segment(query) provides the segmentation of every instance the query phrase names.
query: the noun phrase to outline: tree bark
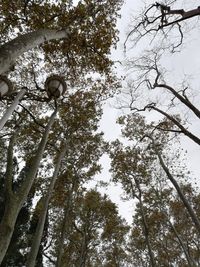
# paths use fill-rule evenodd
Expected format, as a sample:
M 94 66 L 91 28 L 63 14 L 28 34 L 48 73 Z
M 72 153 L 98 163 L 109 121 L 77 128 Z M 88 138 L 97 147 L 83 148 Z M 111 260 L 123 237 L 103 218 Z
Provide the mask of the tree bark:
M 13 112 L 16 108 L 19 103 L 19 102 L 24 95 L 26 91 L 24 90 L 26 89 L 22 89 L 17 95 L 14 101 L 11 105 L 6 111 L 0 120 L 0 131 L 1 131 L 5 124 L 8 120 L 12 114 Z
M 36 230 L 32 243 L 31 250 L 29 254 L 27 263 L 27 267 L 34 267 L 41 241 L 43 233 L 45 222 L 49 204 L 57 177 L 61 166 L 62 161 L 66 153 L 67 149 L 67 148 L 66 144 L 62 144 L 61 147 L 64 146 L 63 147 L 58 158 L 57 164 L 56 164 L 55 168 L 51 181 L 48 191 L 44 199 L 43 204 L 43 209 L 40 215 Z
M 21 35 L 10 41 L 6 43 L 0 47 L 0 74 L 1 74 L 9 70 L 12 65 L 14 64 L 15 60 L 25 52 L 42 44 L 47 41 L 58 39 L 66 38 L 69 36 L 69 32 L 67 29 L 65 30 L 41 29 L 35 31 Z
M 3 217 L 0 224 L 0 265 L 5 255 L 11 240 L 15 225 L 17 217 L 21 207 L 18 204 L 17 199 L 13 197 L 13 198 L 6 202 L 6 205 Z
M 21 208 L 25 201 L 30 190 L 37 172 L 47 142 L 51 127 L 53 125 L 56 114 L 56 111 L 54 111 L 51 116 L 49 121 L 46 127 L 42 138 L 40 142 L 38 147 L 37 152 L 32 162 L 32 164 L 28 171 L 21 187 L 16 192 L 10 191 L 12 192 L 7 192 L 9 197 L 6 202 L 5 211 L 2 220 L 0 224 L 0 265 L 5 255 L 7 250 L 13 233 L 17 217 Z M 12 182 L 12 178 L 11 180 L 10 177 L 5 177 L 8 179 Z M 12 172 L 7 170 L 6 173 L 8 174 Z M 7 166 L 7 168 L 9 167 L 11 166 Z

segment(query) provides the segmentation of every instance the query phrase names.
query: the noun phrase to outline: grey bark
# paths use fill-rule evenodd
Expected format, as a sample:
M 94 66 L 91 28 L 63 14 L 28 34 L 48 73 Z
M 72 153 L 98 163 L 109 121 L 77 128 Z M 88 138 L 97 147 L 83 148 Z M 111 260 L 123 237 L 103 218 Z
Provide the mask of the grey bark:
M 65 143 L 64 143 L 57 161 L 55 168 L 50 184 L 48 191 L 43 201 L 43 208 L 41 213 L 39 219 L 36 230 L 36 232 L 33 239 L 31 249 L 29 254 L 27 263 L 27 267 L 34 267 L 42 237 L 45 223 L 47 213 L 50 199 L 51 199 L 52 194 L 57 177 L 62 163 L 62 161 L 66 153 L 67 149 L 67 147 Z
M 12 171 L 13 173 L 12 163 L 13 139 L 11 139 L 8 150 L 8 160 L 6 174 L 6 195 L 7 197 L 6 202 L 5 211 L 0 224 L 0 265 L 5 255 L 7 250 L 13 233 L 17 217 L 22 206 L 25 201 L 30 190 L 37 172 L 47 142 L 51 127 L 53 125 L 56 114 L 56 111 L 54 111 L 51 116 L 49 121 L 46 127 L 42 138 L 40 142 L 35 156 L 32 161 L 32 164 L 28 171 L 24 180 L 21 187 L 15 192 L 13 192 L 12 187 Z
M 14 101 L 11 105 L 6 111 L 0 120 L 0 131 L 1 131 L 5 124 L 8 120 L 12 114 L 13 112 L 16 108 L 19 103 L 19 102 L 24 95 L 26 91 L 24 90 L 26 89 L 22 89 L 17 95 Z
M 21 35 L 10 41 L 6 43 L 0 47 L 0 74 L 1 74 L 9 70 L 19 56 L 20 56 L 25 52 L 42 44 L 47 41 L 58 39 L 66 38 L 69 36 L 69 32 L 67 29 L 65 30 L 41 29 L 35 31 Z

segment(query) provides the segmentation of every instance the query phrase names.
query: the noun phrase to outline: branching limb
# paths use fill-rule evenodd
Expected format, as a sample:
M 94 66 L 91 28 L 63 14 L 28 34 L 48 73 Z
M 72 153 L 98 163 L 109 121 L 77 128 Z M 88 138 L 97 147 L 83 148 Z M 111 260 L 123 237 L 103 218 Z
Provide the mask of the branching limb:
M 172 52 L 182 44 L 183 38 L 183 32 L 181 28 L 181 22 L 190 19 L 194 17 L 200 16 L 200 7 L 186 11 L 183 9 L 174 9 L 170 6 L 166 5 L 156 2 L 148 7 L 141 15 L 136 18 L 138 22 L 134 28 L 130 31 L 124 43 L 124 47 L 126 48 L 126 44 L 129 38 L 133 35 L 135 35 L 134 39 L 136 43 L 143 37 L 152 33 L 156 35 L 156 33 L 161 31 L 165 36 L 165 32 L 164 30 L 165 28 L 169 28 L 170 30 L 175 27 L 178 27 L 178 30 L 180 34 L 180 40 L 177 45 L 173 45 Z
M 35 123 L 43 128 L 44 128 L 46 127 L 39 122 L 37 120 L 33 114 L 25 107 L 21 104 L 18 105 L 20 106 L 28 113 Z

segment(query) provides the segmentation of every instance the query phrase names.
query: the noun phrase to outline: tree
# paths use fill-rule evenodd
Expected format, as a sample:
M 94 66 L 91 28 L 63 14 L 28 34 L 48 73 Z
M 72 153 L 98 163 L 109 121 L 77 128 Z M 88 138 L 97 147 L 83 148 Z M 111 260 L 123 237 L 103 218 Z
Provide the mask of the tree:
M 123 247 L 126 234 L 129 228 L 124 221 L 119 217 L 117 210 L 116 205 L 110 201 L 106 195 L 103 196 L 98 192 L 94 190 L 89 191 L 76 196 L 73 202 L 72 214 L 70 227 L 70 231 L 66 237 L 62 262 L 62 266 L 97 266 L 96 263 L 99 262 L 101 266 L 120 266 L 125 261 L 120 256 L 124 254 Z M 116 250 L 121 253 L 118 255 L 116 254 Z
M 198 266 L 199 259 L 195 255 L 198 250 L 192 243 L 191 240 L 198 239 L 199 234 L 198 221 L 196 225 L 195 220 L 199 221 L 199 210 L 195 203 L 195 198 L 199 195 L 188 181 L 183 165 L 177 166 L 180 159 L 176 158 L 169 160 L 169 156 L 170 152 L 167 148 L 168 138 L 164 132 L 162 136 L 154 130 L 145 126 L 144 118 L 138 115 L 129 115 L 120 118 L 119 121 L 123 128 L 123 135 L 134 144 L 126 146 L 118 140 L 113 143 L 110 150 L 112 179 L 115 183 L 120 183 L 124 191 L 123 197 L 127 199 L 133 198 L 137 200 L 135 212 L 133 214 L 133 225 L 129 241 L 128 249 L 131 262 L 138 266 L 156 266 L 159 262 L 159 266 L 169 266 L 172 264 L 177 264 L 183 266 Z M 155 140 L 151 141 L 153 135 Z
M 20 188 L 15 192 L 12 187 L 13 177 L 13 153 L 14 143 L 16 132 L 11 136 L 7 154 L 7 164 L 5 176 L 5 184 L 6 194 L 5 192 L 6 200 L 6 204 L 3 217 L 2 217 L 0 225 L 0 262 L 1 262 L 5 254 L 11 239 L 13 233 L 16 220 L 19 212 L 22 206 L 25 201 L 30 190 L 37 172 L 47 141 L 50 130 L 57 112 L 53 112 L 49 121 L 46 127 L 42 138 L 36 151 L 36 153 L 32 160 L 32 164 L 30 167 L 30 161 L 27 162 L 25 167 L 22 170 L 19 175 L 23 177 L 23 183 L 21 183 Z
M 11 74 L 16 82 L 17 71 L 22 76 L 22 68 L 26 72 L 32 73 L 32 78 L 37 88 L 36 95 L 40 89 L 37 84 L 33 66 L 37 64 L 45 70 L 45 76 L 50 72 L 54 72 L 58 73 L 58 70 L 67 76 L 69 81 L 74 86 L 80 82 L 81 78 L 85 81 L 86 74 L 97 72 L 106 76 L 109 81 L 111 81 L 111 69 L 112 63 L 108 56 L 110 53 L 111 46 L 116 44 L 117 39 L 116 20 L 122 1 L 120 0 L 113 2 L 104 1 L 94 5 L 93 0 L 89 1 L 79 2 L 77 6 L 73 6 L 72 2 L 67 0 L 54 3 L 46 1 L 41 4 L 36 1 L 30 1 L 22 3 L 15 3 L 15 9 L 11 8 L 9 0 L 1 4 L 2 22 L 2 39 L 7 42 L 0 48 L 0 73 L 8 72 L 14 63 L 16 71 Z M 30 92 L 28 86 L 26 86 L 26 93 L 23 89 L 19 94 L 7 113 L 1 122 L 1 128 L 3 126 L 19 102 L 25 96 L 29 99 L 33 97 L 33 92 Z M 43 21 L 38 20 L 42 11 L 44 15 Z M 47 42 L 53 40 L 58 40 L 62 38 L 62 42 Z M 23 56 L 24 52 L 27 52 L 33 48 L 36 49 Z M 15 10 L 20 11 L 16 16 Z M 9 6 L 10 13 L 7 12 Z M 16 95 L 16 90 L 12 93 Z M 101 45 L 103 40 L 104 46 Z M 43 98 L 43 101 L 48 99 Z
M 153 185 L 151 184 L 144 192 L 143 202 L 145 209 L 148 214 L 147 221 L 149 228 L 149 234 L 152 238 L 152 247 L 160 266 L 169 266 L 173 264 L 184 266 L 198 266 L 199 259 L 194 254 L 199 250 L 192 244 L 192 240 L 198 240 L 198 235 L 195 228 L 191 225 L 191 221 L 185 212 L 185 210 L 177 194 L 173 194 L 173 189 L 168 186 L 164 181 L 158 181 L 159 186 Z M 142 225 L 141 213 L 138 205 L 136 208 L 136 212 L 133 217 L 133 222 L 132 233 L 129 240 L 129 247 L 132 259 L 133 262 L 137 262 L 138 266 L 145 266 L 146 262 L 143 246 L 144 241 L 142 237 L 141 225 Z M 185 193 L 192 188 L 191 185 L 186 182 L 180 186 Z M 193 188 L 190 196 L 193 195 L 192 199 L 198 195 Z
M 145 119 L 143 116 L 136 114 L 131 114 L 125 117 L 121 117 L 118 122 L 125 127 L 122 131 L 124 136 L 128 138 L 129 140 L 134 141 L 141 142 L 141 146 L 144 147 L 144 153 L 150 154 L 153 154 L 153 160 L 155 156 L 163 170 L 165 174 L 176 190 L 180 198 L 188 212 L 199 233 L 200 233 L 200 222 L 198 217 L 188 200 L 185 196 L 181 189 L 179 184 L 176 178 L 177 175 L 181 170 L 174 171 L 173 164 L 171 171 L 164 159 L 166 158 L 166 154 L 164 154 L 165 149 L 169 141 L 169 136 L 164 132 L 162 136 L 155 128 L 152 132 L 152 123 L 148 124 L 145 123 Z M 182 165 L 182 172 L 184 169 Z
M 7 145 L 7 161 L 5 177 L 6 203 L 4 214 L 1 219 L 0 229 L 1 237 L 0 262 L 2 261 L 10 241 L 18 214 L 26 199 L 34 182 L 38 181 L 39 175 L 46 177 L 45 171 L 52 171 L 59 144 L 60 136 L 69 137 L 71 132 L 66 130 L 73 128 L 73 133 L 83 129 L 82 121 L 88 127 L 86 110 L 91 115 L 95 108 L 103 98 L 107 98 L 118 85 L 114 79 L 111 68 L 113 63 L 109 58 L 111 46 L 116 44 L 117 40 L 116 19 L 122 1 L 103 1 L 96 3 L 92 1 L 83 1 L 74 6 L 71 1 L 58 1 L 54 3 L 47 1 L 40 3 L 36 1 L 27 1 L 15 3 L 11 6 L 9 1 L 2 1 L 1 6 L 1 36 L 4 43 L 0 50 L 0 61 L 5 67 L 1 71 L 6 73 L 14 83 L 14 90 L 12 94 L 2 99 L 2 106 L 6 107 L 26 83 L 26 92 L 21 99 L 19 106 L 11 118 L 6 123 L 1 136 Z M 69 88 L 66 97 L 53 101 L 47 97 L 43 88 L 41 76 L 45 78 L 51 71 L 58 74 L 67 75 Z M 22 167 L 18 163 L 19 170 L 13 174 L 13 161 L 16 153 Z M 23 179 L 20 188 L 13 190 L 13 180 Z M 52 113 L 48 123 L 46 113 L 53 110 L 59 110 L 59 114 L 55 120 L 56 112 Z M 94 112 L 95 118 L 91 118 L 90 122 L 95 124 L 92 130 L 96 131 L 98 118 Z M 46 183 L 41 179 L 41 189 L 37 188 L 37 194 L 46 188 Z M 78 136 L 72 140 L 78 140 L 78 144 L 84 141 L 85 136 Z M 70 86 L 78 91 L 73 95 Z M 66 109 L 71 118 L 65 118 Z M 42 9 L 43 19 L 38 19 Z M 73 115 L 74 107 L 79 117 Z M 82 102 L 82 112 L 78 110 Z M 91 136 L 90 129 L 85 134 Z M 84 100 L 90 98 L 87 104 Z M 98 110 L 98 117 L 102 112 Z M 54 131 L 50 128 L 54 124 Z M 74 152 L 79 148 L 75 146 Z M 101 78 L 96 77 L 101 74 Z M 94 168 L 98 169 L 94 163 Z
M 59 1 L 52 3 L 48 0 L 41 3 L 34 1 L 15 3 L 12 7 L 9 1 L 5 1 L 1 3 L 2 25 L 1 27 L 2 39 L 8 42 L 1 48 L 1 63 L 3 67 L 0 73 L 7 71 L 11 64 L 15 64 L 16 58 L 32 48 L 42 44 L 46 55 L 57 52 L 61 54 L 63 53 L 73 60 L 74 57 L 83 61 L 87 64 L 87 68 L 95 67 L 94 57 L 98 66 L 98 57 L 102 61 L 102 57 L 106 59 L 106 55 L 109 51 L 112 43 L 116 37 L 116 32 L 114 28 L 116 21 L 116 17 L 122 1 L 109 2 L 105 1 L 99 2 L 94 5 L 94 1 L 87 1 L 79 2 L 75 7 L 71 1 Z M 48 43 L 49 40 L 64 39 L 62 43 Z M 98 42 L 104 38 L 104 47 Z M 41 11 L 43 15 L 42 21 L 40 18 Z M 20 35 L 13 40 L 13 36 Z M 89 49 L 94 53 L 88 53 Z M 16 9 L 19 12 L 16 14 Z M 69 67 L 74 67 L 69 64 Z M 87 57 L 85 53 L 87 51 Z
M 152 250 L 151 241 L 149 237 L 149 229 L 146 218 L 148 215 L 144 209 L 143 202 L 143 192 L 142 188 L 147 185 L 150 181 L 151 177 L 150 170 L 148 167 L 148 163 L 150 159 L 148 154 L 148 157 L 141 151 L 139 147 L 133 148 L 127 147 L 123 147 L 122 143 L 118 141 L 113 142 L 111 151 L 110 152 L 112 162 L 111 163 L 111 170 L 113 177 L 113 182 L 120 182 L 125 192 L 129 199 L 136 199 L 138 202 L 138 204 L 142 218 L 142 231 L 145 238 L 145 244 L 148 250 L 149 262 L 150 266 L 156 266 L 156 263 L 153 251 Z
M 200 16 L 200 8 L 195 5 L 196 3 L 192 3 L 191 9 L 187 10 L 187 4 L 185 9 L 183 3 L 177 0 L 173 1 L 165 1 L 165 3 L 157 2 L 152 3 L 148 5 L 146 5 L 141 14 L 135 18 L 135 24 L 127 37 L 125 44 L 129 38 L 133 36 L 133 39 L 136 43 L 140 40 L 145 36 L 149 37 L 153 39 L 160 33 L 159 37 L 162 37 L 169 42 L 172 42 L 172 51 L 174 52 L 183 43 L 184 33 L 183 25 L 184 21 Z M 177 35 L 177 30 L 179 35 L 179 40 L 173 43 L 174 38 L 173 34 L 170 35 L 171 32 Z
M 160 62 L 162 57 L 162 53 L 158 51 L 145 51 L 143 55 L 134 61 L 130 60 L 129 64 L 130 68 L 133 68 L 140 73 L 139 74 L 135 81 L 130 84 L 130 89 L 133 93 L 130 93 L 130 103 L 129 108 L 134 112 L 154 111 L 163 117 L 163 121 L 157 122 L 154 123 L 154 127 L 158 130 L 167 132 L 169 131 L 186 136 L 194 142 L 200 146 L 200 138 L 194 133 L 189 129 L 188 124 L 184 117 L 184 113 L 188 112 L 192 118 L 194 115 L 196 119 L 200 119 L 200 111 L 197 106 L 190 99 L 188 95 L 192 95 L 192 88 L 189 88 L 188 84 L 183 83 L 181 86 L 173 85 L 166 81 L 164 75 L 166 71 L 161 65 Z M 160 102 L 155 100 L 160 94 L 160 90 L 166 96 L 164 97 L 161 104 Z M 143 97 L 141 105 L 140 96 L 139 90 L 143 96 L 145 87 L 147 97 Z M 163 103 L 165 104 L 166 108 L 163 107 Z

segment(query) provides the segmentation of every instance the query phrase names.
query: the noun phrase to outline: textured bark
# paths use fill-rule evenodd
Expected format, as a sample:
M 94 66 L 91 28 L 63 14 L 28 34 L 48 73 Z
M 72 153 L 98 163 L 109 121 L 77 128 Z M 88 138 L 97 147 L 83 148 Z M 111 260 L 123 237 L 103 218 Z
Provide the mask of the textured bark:
M 11 200 L 6 202 L 6 205 L 3 217 L 0 224 L 0 265 L 5 255 L 11 240 L 15 225 L 17 217 L 21 207 L 19 206 L 16 198 L 14 198 Z
M 26 91 L 24 90 L 26 89 L 22 89 L 17 95 L 14 101 L 11 105 L 6 111 L 0 120 L 0 131 L 1 131 L 5 124 L 8 120 L 12 114 L 13 112 L 16 108 L 19 103 L 19 102 L 24 95 Z
M 37 152 L 33 160 L 30 168 L 27 172 L 26 177 L 22 185 L 18 191 L 14 192 L 9 192 L 8 197 L 6 201 L 5 211 L 2 220 L 0 224 L 0 265 L 5 255 L 7 250 L 13 233 L 16 220 L 20 210 L 26 199 L 33 183 L 35 177 L 46 145 L 50 131 L 52 125 L 53 125 L 56 114 L 56 110 L 51 116 L 49 121 L 46 127 L 42 138 L 40 142 L 38 147 Z M 7 175 L 12 172 L 7 170 Z M 7 168 L 11 168 L 11 166 L 7 166 Z M 10 177 L 5 177 L 10 179 L 11 181 Z M 11 155 L 8 156 L 11 157 Z
M 9 70 L 12 65 L 14 64 L 15 60 L 25 52 L 42 44 L 47 41 L 58 39 L 66 38 L 70 35 L 68 30 L 57 30 L 45 29 L 41 29 L 25 34 L 21 35 L 10 41 L 6 43 L 0 47 L 0 74 L 1 74 Z
M 67 146 L 64 144 L 59 156 L 58 159 L 51 181 L 48 191 L 44 199 L 43 204 L 43 208 L 37 225 L 36 232 L 33 239 L 32 244 L 27 263 L 27 267 L 34 267 L 37 256 L 39 249 L 43 233 L 45 222 L 49 204 L 57 177 L 61 166 L 62 161 L 65 155 L 67 150 Z

